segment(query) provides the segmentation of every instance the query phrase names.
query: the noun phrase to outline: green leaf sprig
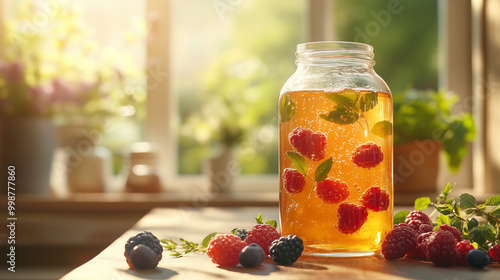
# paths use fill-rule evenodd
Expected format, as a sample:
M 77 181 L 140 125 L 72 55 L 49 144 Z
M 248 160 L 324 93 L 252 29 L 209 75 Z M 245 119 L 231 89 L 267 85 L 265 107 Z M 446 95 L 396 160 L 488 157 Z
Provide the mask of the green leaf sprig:
M 177 242 L 172 239 L 167 238 L 165 239 L 161 239 L 160 242 L 164 244 L 163 246 L 166 250 L 171 251 L 170 257 L 171 256 L 178 258 L 190 253 L 205 253 L 207 249 L 209 243 L 212 237 L 216 235 L 215 232 L 206 236 L 200 244 L 195 243 L 182 238 L 178 239 L 181 241 Z
M 436 221 L 434 224 L 436 230 L 441 224 L 446 224 L 456 228 L 462 233 L 462 238 L 468 240 L 472 243 L 476 242 L 479 248 L 486 250 L 490 247 L 500 243 L 500 195 L 490 197 L 483 203 L 478 203 L 476 199 L 473 195 L 466 193 L 461 194 L 458 199 L 447 198 L 454 185 L 448 183 L 433 203 L 429 197 L 421 197 L 415 200 L 415 210 L 425 210 L 430 206 L 434 207 L 434 211 L 428 216 L 432 219 L 437 213 Z M 409 211 L 400 211 L 394 215 L 394 223 L 402 223 Z

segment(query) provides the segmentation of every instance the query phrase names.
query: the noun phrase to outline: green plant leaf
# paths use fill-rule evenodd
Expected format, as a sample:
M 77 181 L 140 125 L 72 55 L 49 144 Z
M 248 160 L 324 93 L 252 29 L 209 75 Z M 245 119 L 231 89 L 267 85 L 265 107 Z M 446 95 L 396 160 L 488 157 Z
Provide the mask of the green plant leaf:
M 428 207 L 431 203 L 431 201 L 429 197 L 420 197 L 415 200 L 414 206 L 415 210 L 423 210 L 428 208 Z
M 453 211 L 453 206 L 449 204 L 444 204 L 442 205 L 434 205 L 437 211 L 443 215 L 448 215 L 452 213 Z
M 495 239 L 495 234 L 494 229 L 491 225 L 487 224 L 483 224 L 474 228 L 470 231 L 470 236 L 473 241 L 478 243 L 480 246 L 489 241 L 493 242 Z
M 208 247 L 208 245 L 210 241 L 217 233 L 218 232 L 214 232 L 209 234 L 202 240 L 201 245 L 203 247 Z
M 347 107 L 339 106 L 338 105 L 334 107 L 334 110 L 330 111 L 328 115 L 322 114 L 319 115 L 321 118 L 327 121 L 336 123 L 337 124 L 342 125 L 351 124 L 355 122 L 359 119 L 359 112 L 355 110 L 351 107 Z
M 315 174 L 315 180 L 316 182 L 320 182 L 327 178 L 327 176 L 331 169 L 333 164 L 333 160 L 331 156 L 330 158 L 326 160 L 317 167 Z
M 350 107 L 350 108 L 354 107 L 358 100 L 359 96 L 359 94 L 355 93 L 326 93 L 326 97 L 331 100 L 335 102 L 339 107 Z
M 359 99 L 360 108 L 362 112 L 365 112 L 374 108 L 378 103 L 378 93 L 376 92 L 370 92 L 361 96 Z
M 379 137 L 383 138 L 387 136 L 392 135 L 392 123 L 389 121 L 385 120 L 383 121 L 378 122 L 372 127 L 371 131 L 373 134 Z
M 500 195 L 495 196 L 491 197 L 490 197 L 486 200 L 485 204 L 488 206 L 495 206 L 500 205 Z
M 277 228 L 277 221 L 272 219 L 271 219 L 267 221 L 266 220 L 266 224 L 270 225 L 275 228 Z
M 445 186 L 442 191 L 436 199 L 439 203 L 442 200 L 446 200 L 448 196 L 455 184 L 451 184 L 448 182 Z
M 457 228 L 461 233 L 462 229 L 462 221 L 459 219 L 455 217 L 456 218 L 451 219 L 450 225 L 453 227 Z
M 288 95 L 289 94 L 285 94 L 282 99 L 280 106 L 280 121 L 283 122 L 287 122 L 291 120 L 295 114 L 296 112 L 296 106 L 295 104 Z
M 478 226 L 478 222 L 477 219 L 473 218 L 467 221 L 467 227 L 469 231 Z
M 263 224 L 263 218 L 261 213 L 259 213 L 257 217 L 255 219 L 257 224 Z
M 476 206 L 476 199 L 471 195 L 467 193 L 464 193 L 459 196 L 460 200 L 460 207 L 463 208 L 471 208 Z
M 405 220 L 407 215 L 409 214 L 409 211 L 405 210 L 404 210 L 397 212 L 394 216 L 393 220 L 394 224 L 397 224 L 404 223 Z
M 234 228 L 231 230 L 231 234 L 236 234 L 236 233 L 238 229 L 239 228 Z
M 437 226 L 434 228 L 439 228 L 440 225 L 445 224 L 449 224 L 449 219 L 448 215 L 443 214 L 439 214 L 441 215 L 436 218 L 436 220 Z
M 298 153 L 296 152 L 291 151 L 287 151 L 286 153 L 288 157 L 291 161 L 292 165 L 296 168 L 298 172 L 304 176 L 308 175 L 307 174 L 307 160 Z
M 490 224 L 493 226 L 496 226 L 497 224 L 497 220 L 490 216 L 487 216 L 487 220 L 489 223 Z
M 444 138 L 442 142 L 449 169 L 453 172 L 457 172 L 461 165 L 462 160 L 467 154 L 468 149 L 467 144 L 471 138 L 470 134 L 474 135 L 474 124 L 472 118 L 469 114 L 465 114 L 452 120 L 444 134 Z

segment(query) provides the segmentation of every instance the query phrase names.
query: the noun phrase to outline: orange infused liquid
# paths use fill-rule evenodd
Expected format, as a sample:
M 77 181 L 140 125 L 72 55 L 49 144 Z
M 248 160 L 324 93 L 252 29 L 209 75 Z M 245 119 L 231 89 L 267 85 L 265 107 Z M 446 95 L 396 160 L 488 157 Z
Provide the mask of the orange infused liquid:
M 389 93 L 358 90 L 336 89 L 331 91 L 326 90 L 289 92 L 282 94 L 280 101 L 280 188 L 279 201 L 281 234 L 286 235 L 293 234 L 301 237 L 304 243 L 304 255 L 358 256 L 369 255 L 380 252 L 384 236 L 392 229 L 393 220 L 392 135 L 392 99 Z

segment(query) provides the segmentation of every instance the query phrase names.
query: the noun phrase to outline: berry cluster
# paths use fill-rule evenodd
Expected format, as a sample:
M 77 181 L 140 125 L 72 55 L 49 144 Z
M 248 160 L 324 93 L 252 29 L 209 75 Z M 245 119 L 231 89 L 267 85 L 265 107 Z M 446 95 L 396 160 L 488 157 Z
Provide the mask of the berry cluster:
M 292 235 L 281 237 L 275 228 L 267 224 L 256 224 L 248 233 L 244 239 L 241 233 L 245 231 L 239 229 L 235 232 L 239 235 L 227 234 L 216 234 L 210 241 L 207 248 L 207 255 L 212 261 L 212 262 L 221 266 L 235 266 L 239 264 L 245 267 L 255 267 L 261 264 L 266 255 L 270 255 L 275 263 L 283 265 L 289 265 L 295 262 L 301 255 L 303 248 L 302 240 L 298 236 Z
M 323 202 L 327 204 L 333 204 L 342 203 L 338 206 L 337 217 L 338 222 L 337 229 L 344 234 L 351 234 L 359 231 L 368 218 L 368 210 L 378 212 L 388 210 L 390 202 L 388 193 L 379 187 L 369 187 L 363 194 L 359 202 L 348 202 L 350 191 L 348 184 L 340 179 L 328 178 L 328 174 L 332 167 L 333 161 L 329 158 L 321 163 L 317 168 L 314 177 L 315 187 L 311 192 L 315 190 L 318 198 Z M 310 129 L 302 127 L 297 127 L 289 135 L 289 142 L 296 152 L 292 151 L 286 152 L 289 158 L 296 169 L 292 168 L 285 168 L 282 173 L 282 180 L 284 188 L 289 194 L 297 194 L 303 192 L 306 182 L 306 177 L 308 173 L 307 164 L 307 159 L 314 161 L 325 159 L 326 137 L 322 132 L 314 132 Z M 351 159 L 356 166 L 369 169 L 378 166 L 383 160 L 383 153 L 381 147 L 372 142 L 368 142 L 359 146 L 353 151 Z
M 429 217 L 424 213 L 420 211 L 412 211 L 407 216 L 404 223 L 396 225 L 392 231 L 388 233 L 382 245 L 382 253 L 386 259 L 393 260 L 407 256 L 416 257 L 430 261 L 437 266 L 451 266 L 456 265 L 465 266 L 469 265 L 476 268 L 482 268 L 490 262 L 490 258 L 500 262 L 500 245 L 492 246 L 487 253 L 479 249 L 475 249 L 473 245 L 467 240 L 463 240 L 460 231 L 456 228 L 443 223 L 437 230 L 433 231 L 433 227 Z

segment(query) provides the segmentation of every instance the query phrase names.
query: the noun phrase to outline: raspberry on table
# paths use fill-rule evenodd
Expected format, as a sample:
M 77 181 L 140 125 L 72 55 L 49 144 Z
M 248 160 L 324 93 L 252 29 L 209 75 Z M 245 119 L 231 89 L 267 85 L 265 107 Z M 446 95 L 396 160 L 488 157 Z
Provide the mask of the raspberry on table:
M 234 266 L 238 265 L 239 261 L 239 255 L 241 251 L 247 244 L 243 241 L 238 236 L 231 234 L 216 234 L 211 240 L 207 248 L 207 255 L 212 261 L 212 262 L 221 266 Z
M 461 241 L 456 244 L 456 248 L 459 255 L 458 264 L 462 266 L 467 266 L 469 265 L 466 258 L 469 251 L 475 249 L 473 245 L 471 244 L 469 240 L 464 240 L 462 241 Z
M 490 247 L 488 251 L 489 256 L 495 261 L 500 262 L 500 245 L 493 245 L 495 246 Z
M 417 243 L 416 236 L 414 232 L 410 227 L 404 226 L 398 226 L 391 230 L 387 235 L 382 245 L 382 253 L 386 259 L 392 260 L 401 258 L 408 254 L 415 255 Z
M 417 248 L 418 254 L 422 259 L 427 260 L 427 243 L 426 243 L 428 239 L 433 233 L 432 231 L 430 232 L 426 232 L 419 235 L 418 234 L 417 241 Z
M 427 259 L 433 263 L 438 266 L 450 266 L 454 264 L 458 261 L 459 256 L 456 247 L 456 243 L 455 238 L 451 232 L 447 231 L 435 231 L 429 238 L 426 242 Z
M 273 241 L 270 247 L 269 252 L 272 259 L 276 264 L 285 265 L 289 265 L 295 263 L 300 256 L 303 250 L 303 242 L 301 238 L 295 235 L 288 235 Z
M 387 210 L 389 206 L 389 196 L 385 190 L 382 190 L 378 187 L 370 187 L 363 193 L 362 198 L 362 202 L 365 207 L 369 209 L 377 212 L 385 210 Z
M 417 236 L 418 236 L 423 233 L 430 232 L 432 232 L 434 227 L 432 225 L 428 224 L 421 224 L 418 229 L 417 232 Z
M 442 224 L 439 228 L 438 230 L 449 231 L 451 233 L 452 233 L 456 240 L 456 242 L 458 242 L 462 241 L 462 237 L 460 232 L 457 228 L 450 226 L 446 224 Z
M 283 180 L 283 184 L 287 192 L 292 193 L 299 193 L 303 191 L 305 184 L 305 178 L 298 170 L 291 168 L 286 168 L 283 172 L 282 178 Z
M 281 236 L 275 228 L 270 225 L 266 224 L 258 224 L 253 227 L 248 234 L 245 240 L 247 244 L 255 243 L 259 245 L 263 249 L 266 256 L 269 255 L 269 248 L 272 242 L 277 239 L 281 237 Z
M 432 225 L 429 216 L 424 213 L 420 211 L 416 210 L 414 210 L 409 213 L 405 219 L 405 223 L 411 225 L 414 230 L 417 232 L 421 224 L 427 224 Z
M 338 225 L 338 230 L 343 233 L 348 234 L 354 233 L 358 231 L 362 226 L 366 222 L 368 214 L 366 207 L 362 205 L 358 205 L 353 203 L 343 202 L 345 203 L 340 204 L 337 211 Z
M 288 136 L 290 144 L 302 155 L 314 161 L 322 160 L 325 156 L 325 148 L 327 144 L 326 137 L 322 132 L 314 132 L 310 129 L 302 127 L 297 127 Z
M 328 178 L 320 182 L 316 183 L 316 191 L 318 196 L 323 202 L 331 204 L 334 203 L 338 203 L 345 200 L 349 195 L 349 188 L 347 184 L 341 180 L 337 179 L 332 179 Z
M 158 238 L 148 231 L 144 231 L 140 232 L 134 236 L 129 238 L 125 245 L 125 250 L 124 255 L 130 268 L 134 268 L 134 267 L 130 260 L 130 254 L 134 247 L 141 244 L 148 246 L 157 256 L 159 262 L 162 258 L 163 247 L 162 247 Z
M 352 155 L 352 161 L 358 166 L 364 168 L 373 168 L 380 164 L 383 160 L 383 153 L 381 147 L 372 142 L 368 142 L 361 145 L 356 148 Z

